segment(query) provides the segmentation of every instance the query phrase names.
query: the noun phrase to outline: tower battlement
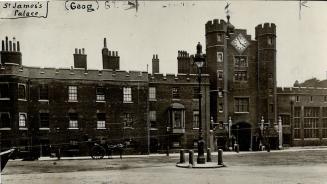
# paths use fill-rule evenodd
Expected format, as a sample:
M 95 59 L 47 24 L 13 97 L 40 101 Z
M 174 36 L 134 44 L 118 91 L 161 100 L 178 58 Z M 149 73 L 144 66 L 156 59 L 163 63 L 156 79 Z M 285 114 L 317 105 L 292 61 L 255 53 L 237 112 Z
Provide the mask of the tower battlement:
M 219 31 L 224 31 L 224 26 L 226 23 L 224 20 L 220 19 L 215 19 L 212 21 L 208 21 L 205 26 L 205 31 L 206 33 L 210 32 Z
M 273 23 L 263 23 L 265 24 L 260 24 L 255 27 L 255 36 L 256 38 L 263 35 L 267 34 L 271 34 L 275 35 L 276 33 L 276 25 Z

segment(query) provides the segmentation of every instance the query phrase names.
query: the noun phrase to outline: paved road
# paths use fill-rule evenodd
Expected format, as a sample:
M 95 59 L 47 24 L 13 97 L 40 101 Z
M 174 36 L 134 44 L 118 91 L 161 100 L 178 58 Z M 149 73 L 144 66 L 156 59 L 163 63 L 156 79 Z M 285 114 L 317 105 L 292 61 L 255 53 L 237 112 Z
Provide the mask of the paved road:
M 168 184 L 175 183 L 179 184 L 183 183 L 196 184 L 201 183 L 208 184 L 223 183 L 230 184 L 234 183 L 251 184 L 273 184 L 277 183 L 286 184 L 320 184 L 327 183 L 327 148 L 307 150 L 293 150 L 274 152 L 259 152 L 248 154 L 224 154 L 224 161 L 227 167 L 216 169 L 191 169 L 177 168 L 174 164 L 178 161 L 178 157 L 155 156 L 147 157 L 131 157 L 121 160 L 117 158 L 113 159 L 97 160 L 67 160 L 55 161 L 51 160 L 27 162 L 21 161 L 10 161 L 5 169 L 2 177 L 3 183 L 14 184 L 33 183 L 37 184 L 52 183 L 78 184 L 83 183 L 116 184 Z M 216 156 L 212 159 L 216 161 Z

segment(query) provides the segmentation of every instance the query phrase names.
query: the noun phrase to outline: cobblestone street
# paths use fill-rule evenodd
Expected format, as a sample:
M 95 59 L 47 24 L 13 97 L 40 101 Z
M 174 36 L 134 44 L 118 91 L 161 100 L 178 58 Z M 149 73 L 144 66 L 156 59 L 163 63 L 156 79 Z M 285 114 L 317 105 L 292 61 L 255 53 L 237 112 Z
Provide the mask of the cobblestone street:
M 52 160 L 43 160 L 30 162 L 14 160 L 9 162 L 4 171 L 2 177 L 3 183 L 8 184 L 34 183 L 38 184 L 45 183 L 80 183 L 119 184 L 148 184 L 158 183 L 162 184 L 175 183 L 207 183 L 205 184 L 214 183 L 253 183 L 257 184 L 268 183 L 299 184 L 310 183 L 316 184 L 327 183 L 327 175 L 325 174 L 327 170 L 327 149 L 323 149 L 274 151 L 269 153 L 265 152 L 239 153 L 224 153 L 224 161 L 227 167 L 216 169 L 190 169 L 178 168 L 174 165 L 178 162 L 178 155 L 169 157 L 163 156 L 154 156 L 126 157 L 121 160 L 117 158 L 101 160 L 80 159 L 72 160 L 62 160 L 58 161 Z M 217 161 L 216 154 L 212 160 Z

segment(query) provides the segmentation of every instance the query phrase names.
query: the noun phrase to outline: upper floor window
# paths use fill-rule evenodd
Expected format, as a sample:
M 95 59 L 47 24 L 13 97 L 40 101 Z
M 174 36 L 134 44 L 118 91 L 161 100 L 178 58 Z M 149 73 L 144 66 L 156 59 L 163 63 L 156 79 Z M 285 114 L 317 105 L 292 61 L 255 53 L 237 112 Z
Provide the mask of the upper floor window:
M 179 99 L 180 97 L 179 87 L 173 87 L 172 90 L 172 98 L 175 99 Z
M 124 87 L 123 90 L 123 102 L 132 102 L 132 94 L 131 87 Z
M 152 100 L 156 100 L 156 88 L 154 87 L 149 87 L 149 99 Z
M 238 67 L 247 67 L 248 65 L 247 61 L 247 57 L 245 56 L 235 56 L 234 61 L 235 59 L 235 65 L 233 66 Z
M 247 81 L 247 71 L 234 71 L 234 80 L 237 81 Z
M 223 53 L 221 52 L 217 52 L 217 62 L 223 62 Z
M 193 111 L 193 128 L 199 128 L 199 111 Z
M 9 84 L 1 83 L 0 86 L 0 99 L 9 99 Z
M 198 99 L 199 98 L 199 94 L 200 92 L 199 87 L 193 87 L 193 99 Z
M 222 35 L 221 34 L 217 34 L 217 42 L 221 42 L 222 40 Z
M 273 44 L 273 40 L 272 37 L 268 37 L 267 40 L 268 45 L 272 45 Z
M 40 122 L 40 128 L 49 128 L 49 113 L 41 113 L 39 114 Z
M 156 121 L 156 111 L 149 111 L 149 120 L 152 121 Z
M 296 96 L 296 102 L 299 102 L 300 101 L 300 97 L 298 96 Z
M 71 101 L 77 101 L 78 97 L 77 99 L 77 86 L 69 86 L 68 89 L 68 100 Z
M 106 120 L 106 114 L 104 113 L 98 113 L 97 116 L 97 129 L 105 129 L 106 128 L 105 124 Z
M 237 112 L 249 112 L 249 98 L 239 97 L 237 98 L 235 98 L 234 101 L 234 111 Z
M 313 96 L 310 96 L 310 102 L 313 102 Z
M 0 112 L 0 128 L 10 128 L 11 126 L 10 120 L 10 116 L 9 112 Z
M 19 84 L 18 87 L 18 99 L 26 99 L 26 86 L 23 84 Z
M 324 102 L 327 102 L 327 96 L 324 96 Z
M 78 114 L 76 113 L 69 113 L 69 128 L 72 129 L 78 129 Z
M 221 102 L 219 102 L 218 109 L 219 112 L 223 112 L 223 103 Z
M 218 88 L 218 97 L 223 97 L 223 89 L 222 88 Z
M 105 101 L 105 91 L 103 87 L 97 87 L 96 92 L 96 101 Z
M 223 78 L 223 71 L 222 70 L 218 70 L 217 73 L 218 80 L 222 80 Z
M 128 127 L 132 128 L 134 123 L 133 119 L 133 115 L 130 113 L 125 113 L 123 118 L 124 126 L 124 127 Z
M 27 114 L 25 113 L 19 113 L 19 128 L 26 128 L 26 126 Z
M 42 100 L 48 100 L 49 99 L 48 94 L 48 85 L 44 84 L 46 85 L 40 85 L 39 88 L 39 99 Z

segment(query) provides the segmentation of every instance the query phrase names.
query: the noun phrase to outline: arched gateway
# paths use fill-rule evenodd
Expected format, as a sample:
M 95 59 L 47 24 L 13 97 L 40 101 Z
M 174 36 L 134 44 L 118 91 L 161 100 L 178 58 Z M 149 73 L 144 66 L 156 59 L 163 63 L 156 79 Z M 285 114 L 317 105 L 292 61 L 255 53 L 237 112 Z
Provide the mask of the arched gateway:
M 250 124 L 246 122 L 239 122 L 237 123 L 232 125 L 231 130 L 232 138 L 232 142 L 235 143 L 237 142 L 239 145 L 240 151 L 247 151 L 252 150 L 251 139 L 251 131 L 252 127 L 251 124 Z

